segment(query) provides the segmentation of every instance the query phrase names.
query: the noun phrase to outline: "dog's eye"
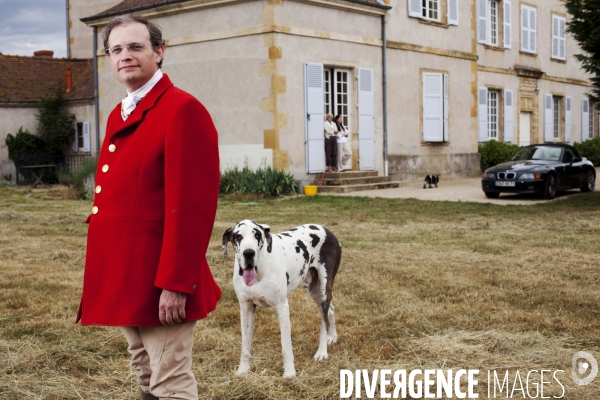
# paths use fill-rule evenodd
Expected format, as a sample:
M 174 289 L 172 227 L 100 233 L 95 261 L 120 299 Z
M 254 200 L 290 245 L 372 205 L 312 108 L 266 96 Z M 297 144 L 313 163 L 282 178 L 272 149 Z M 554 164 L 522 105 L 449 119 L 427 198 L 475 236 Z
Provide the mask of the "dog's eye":
M 256 233 L 255 236 L 256 239 L 259 240 L 260 240 L 261 235 L 258 233 Z
M 237 241 L 241 241 L 243 237 L 243 236 L 238 234 L 236 237 L 236 239 Z

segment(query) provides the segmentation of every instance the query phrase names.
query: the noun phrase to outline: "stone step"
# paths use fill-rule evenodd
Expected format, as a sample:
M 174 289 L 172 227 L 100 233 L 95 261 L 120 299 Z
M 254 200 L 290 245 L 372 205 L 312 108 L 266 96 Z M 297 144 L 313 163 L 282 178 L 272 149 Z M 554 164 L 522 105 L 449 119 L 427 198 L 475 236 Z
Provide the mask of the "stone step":
M 379 183 L 361 184 L 355 185 L 333 186 L 318 186 L 318 193 L 346 193 L 358 191 L 372 190 L 394 188 L 405 186 L 405 182 L 399 181 L 393 181 L 389 182 Z
M 366 184 L 391 182 L 391 177 L 380 176 L 368 177 L 353 177 L 346 176 L 336 179 L 326 179 L 322 182 L 324 186 L 334 186 L 353 185 Z
M 324 179 L 352 178 L 373 177 L 378 177 L 378 171 L 347 171 L 345 172 L 324 172 Z M 319 175 L 317 180 L 321 180 L 321 175 Z

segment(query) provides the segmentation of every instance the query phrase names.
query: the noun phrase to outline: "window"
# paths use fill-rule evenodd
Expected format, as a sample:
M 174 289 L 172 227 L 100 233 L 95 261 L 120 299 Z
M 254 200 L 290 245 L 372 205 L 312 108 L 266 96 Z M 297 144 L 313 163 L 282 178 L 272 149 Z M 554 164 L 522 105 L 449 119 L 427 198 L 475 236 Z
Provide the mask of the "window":
M 536 53 L 537 31 L 536 32 L 537 26 L 537 10 L 534 8 L 522 5 L 521 8 L 521 50 L 525 52 L 532 53 Z
M 498 139 L 498 106 L 499 92 L 494 90 L 488 90 L 487 101 L 487 107 L 488 111 L 487 116 L 488 125 L 487 134 L 488 139 Z
M 422 111 L 423 123 L 423 142 L 444 142 L 448 140 L 448 108 L 449 104 L 448 97 L 448 75 L 442 73 L 424 72 L 422 78 L 422 86 L 423 106 Z
M 566 60 L 566 19 L 555 15 L 552 15 L 552 59 Z
M 90 152 L 90 122 L 74 122 L 74 128 L 75 134 L 73 142 L 73 146 L 72 150 L 75 152 Z
M 350 71 L 341 69 L 324 69 L 324 108 L 325 114 L 332 113 L 334 116 L 341 115 L 343 119 L 343 123 L 346 127 L 350 127 L 350 108 L 349 104 L 351 95 L 350 88 Z
M 443 24 L 454 25 L 458 25 L 459 12 L 458 7 L 458 0 L 408 0 L 408 7 L 409 17 L 413 17 L 428 21 L 438 22 Z M 445 16 L 441 13 L 445 8 L 447 12 Z
M 496 46 L 498 43 L 498 1 L 489 1 L 489 11 L 490 24 L 489 38 L 490 36 L 489 44 Z
M 561 99 L 560 97 L 553 96 L 553 106 L 554 104 L 553 113 L 553 136 L 554 140 L 560 140 L 561 122 L 561 111 L 560 107 Z

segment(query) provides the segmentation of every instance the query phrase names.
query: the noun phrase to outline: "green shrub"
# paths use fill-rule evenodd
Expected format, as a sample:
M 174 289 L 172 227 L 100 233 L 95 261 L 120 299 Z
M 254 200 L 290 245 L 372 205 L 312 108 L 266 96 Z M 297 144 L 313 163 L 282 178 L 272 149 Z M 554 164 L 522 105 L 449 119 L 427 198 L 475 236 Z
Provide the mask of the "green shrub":
M 240 170 L 237 166 L 221 175 L 220 189 L 220 193 L 227 194 L 238 192 L 249 193 L 274 196 L 288 194 L 295 194 L 298 188 L 298 184 L 295 178 L 290 174 L 282 170 L 277 170 L 269 166 L 265 168 L 260 168 L 254 171 L 250 170 L 247 166 Z
M 14 160 L 14 157 L 18 155 L 37 155 L 44 154 L 46 150 L 46 142 L 38 136 L 30 133 L 30 132 L 20 127 L 16 135 L 8 134 L 5 139 L 5 142 L 8 148 L 9 159 Z
M 520 148 L 518 145 L 500 142 L 495 140 L 490 140 L 482 144 L 479 144 L 478 149 L 480 156 L 480 166 L 482 171 L 485 171 L 486 169 L 498 164 L 509 161 L 517 152 Z
M 600 137 L 595 137 L 597 138 L 591 139 L 581 143 L 575 142 L 574 145 L 581 157 L 584 157 L 591 161 L 595 166 L 600 166 Z
M 72 174 L 72 185 L 78 192 L 81 199 L 92 200 L 93 198 L 95 174 L 97 163 L 97 158 L 92 157 L 81 164 Z

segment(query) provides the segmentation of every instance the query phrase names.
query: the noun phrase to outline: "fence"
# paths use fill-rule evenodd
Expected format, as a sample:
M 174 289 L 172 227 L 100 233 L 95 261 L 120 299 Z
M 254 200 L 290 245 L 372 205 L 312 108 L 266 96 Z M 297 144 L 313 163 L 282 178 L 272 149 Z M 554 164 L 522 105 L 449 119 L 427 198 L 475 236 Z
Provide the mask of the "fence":
M 59 183 L 59 175 L 61 172 L 74 173 L 83 163 L 92 158 L 92 155 L 24 155 L 22 156 L 15 156 L 14 160 L 16 172 L 16 184 L 26 184 L 35 182 L 35 178 L 31 171 L 27 169 L 20 169 L 20 167 L 38 165 L 53 165 L 56 167 L 51 169 L 44 178 L 44 183 Z

